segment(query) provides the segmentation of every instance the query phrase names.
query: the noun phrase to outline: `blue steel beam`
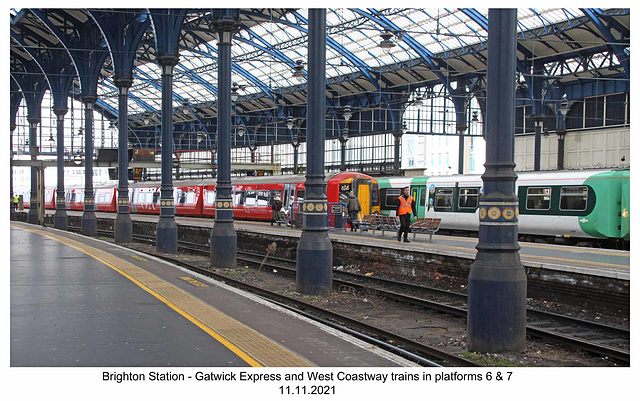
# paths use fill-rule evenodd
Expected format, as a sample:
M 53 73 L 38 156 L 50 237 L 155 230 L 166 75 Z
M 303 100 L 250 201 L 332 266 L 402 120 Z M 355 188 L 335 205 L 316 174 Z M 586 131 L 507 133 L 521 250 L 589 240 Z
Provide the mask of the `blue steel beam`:
M 591 21 L 606 40 L 618 59 L 618 60 L 623 67 L 625 72 L 625 76 L 628 80 L 630 77 L 630 67 L 629 58 L 624 51 L 623 45 L 627 47 L 628 43 L 617 40 L 613 35 L 608 27 L 603 24 L 602 19 L 608 20 L 609 17 L 604 16 L 601 9 L 585 8 L 580 9 Z

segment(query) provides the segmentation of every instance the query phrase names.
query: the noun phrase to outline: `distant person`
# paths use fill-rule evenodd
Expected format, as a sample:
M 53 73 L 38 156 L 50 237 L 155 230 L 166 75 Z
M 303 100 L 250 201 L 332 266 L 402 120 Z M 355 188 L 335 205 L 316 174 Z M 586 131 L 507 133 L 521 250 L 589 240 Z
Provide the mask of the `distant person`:
M 356 231 L 355 224 L 358 219 L 358 213 L 362 210 L 360 202 L 358 198 L 356 198 L 354 193 L 350 191 L 349 198 L 347 204 L 347 210 L 351 224 L 351 231 Z
M 13 204 L 14 210 L 17 210 L 19 205 L 19 196 L 17 195 L 16 194 L 13 198 Z
M 278 221 L 278 226 L 282 225 L 279 221 L 278 217 L 282 208 L 283 205 L 281 200 L 280 197 L 275 197 L 272 201 L 272 219 L 271 224 L 273 227 L 274 223 L 274 222 Z
M 404 242 L 410 242 L 408 239 L 408 235 L 410 231 L 411 219 L 411 212 L 414 216 L 416 215 L 415 204 L 414 200 L 409 194 L 409 187 L 404 187 L 402 195 L 398 197 L 397 202 L 397 215 L 399 216 L 401 225 L 398 233 L 397 240 L 401 241 L 402 234 L 404 234 Z

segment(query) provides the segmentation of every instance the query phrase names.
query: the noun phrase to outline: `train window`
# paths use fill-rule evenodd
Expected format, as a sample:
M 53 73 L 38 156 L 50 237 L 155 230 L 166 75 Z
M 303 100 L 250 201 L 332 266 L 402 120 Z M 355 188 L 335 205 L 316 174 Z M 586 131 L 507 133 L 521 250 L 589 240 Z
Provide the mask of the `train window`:
M 453 188 L 436 188 L 435 197 L 435 207 L 449 208 L 452 206 L 453 194 Z
M 189 204 L 194 204 L 195 202 L 195 192 L 188 192 L 187 195 L 186 203 Z
M 234 204 L 235 206 L 242 205 L 243 201 L 244 193 L 246 192 L 242 191 L 236 191 L 234 195 Z
M 378 185 L 377 183 L 373 183 L 372 186 L 372 197 L 371 195 L 372 201 L 372 206 L 378 206 L 379 204 L 379 190 Z
M 244 205 L 247 206 L 255 206 L 256 204 L 256 198 L 257 194 L 256 191 L 247 191 L 244 200 Z
M 99 203 L 103 203 L 105 202 L 104 197 L 105 194 L 103 193 L 98 193 L 97 196 L 96 202 Z
M 49 190 L 45 192 L 45 202 L 50 202 L 52 198 L 53 194 L 53 191 Z
M 305 190 L 298 190 L 297 193 L 297 203 L 303 202 L 304 200 L 305 194 Z
M 527 201 L 526 208 L 529 210 L 549 210 L 551 201 L 551 188 L 547 187 L 540 187 L 536 188 L 527 188 Z
M 183 191 L 180 191 L 178 194 L 178 198 L 177 203 L 181 205 L 183 205 L 186 203 L 187 197 L 187 193 Z
M 584 186 L 574 186 L 570 187 L 561 187 L 560 204 L 560 210 L 567 210 L 582 211 L 586 210 L 587 206 L 588 187 Z
M 206 192 L 206 197 L 205 204 L 209 205 L 213 205 L 215 202 L 216 192 L 211 190 L 210 190 Z
M 424 207 L 426 203 L 426 192 L 427 194 L 426 188 L 422 188 L 420 192 L 420 194 L 419 205 Z
M 265 206 L 263 207 L 269 206 L 269 192 L 267 191 L 258 191 L 256 205 L 259 206 Z
M 159 192 L 153 192 L 152 196 L 151 203 L 155 204 L 159 202 L 161 193 Z
M 478 194 L 479 190 L 476 188 L 459 188 L 459 208 L 471 208 L 475 209 L 478 204 Z
M 73 192 L 69 194 L 70 196 L 69 202 L 75 202 L 76 194 L 77 193 Z
M 281 198 L 282 201 L 281 192 L 280 190 L 279 190 L 271 190 L 270 193 L 270 199 Z
M 385 199 L 385 206 L 390 207 L 396 207 L 398 200 L 397 200 L 401 193 L 401 189 L 397 189 L 392 188 L 388 189 L 387 188 Z

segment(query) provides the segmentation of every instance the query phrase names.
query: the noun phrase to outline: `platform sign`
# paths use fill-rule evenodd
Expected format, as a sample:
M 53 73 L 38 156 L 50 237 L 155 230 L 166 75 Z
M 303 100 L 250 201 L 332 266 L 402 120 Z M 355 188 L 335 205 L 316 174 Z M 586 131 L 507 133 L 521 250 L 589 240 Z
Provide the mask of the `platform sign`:
M 133 177 L 134 181 L 140 181 L 142 180 L 143 172 L 144 169 L 142 168 L 134 168 L 133 171 Z
M 343 204 L 332 204 L 331 207 L 331 213 L 334 214 L 338 214 L 342 213 L 343 208 L 342 205 Z

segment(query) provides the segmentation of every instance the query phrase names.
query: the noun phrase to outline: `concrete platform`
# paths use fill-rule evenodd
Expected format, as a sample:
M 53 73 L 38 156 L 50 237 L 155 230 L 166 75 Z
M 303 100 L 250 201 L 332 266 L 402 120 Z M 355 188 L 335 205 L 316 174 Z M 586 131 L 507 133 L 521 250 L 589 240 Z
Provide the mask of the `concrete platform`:
M 521 242 L 520 257 L 525 268 L 534 268 L 624 280 L 630 280 L 630 251 L 588 248 L 558 245 Z M 410 243 L 396 242 L 394 233 L 387 232 L 383 237 L 379 230 L 374 233 L 366 232 L 330 231 L 330 239 L 340 243 L 401 251 L 418 252 L 474 260 L 476 253 L 477 238 L 471 238 L 434 235 L 432 242 L 428 241 L 428 235 L 418 235 Z M 268 223 L 238 220 L 233 223 L 237 230 L 294 238 L 299 238 L 302 231 L 286 227 L 272 226 Z M 176 223 L 180 226 L 213 227 L 213 219 L 204 218 L 176 217 Z M 158 217 L 153 215 L 132 214 L 131 218 L 135 221 L 157 222 Z M 115 215 L 110 213 L 97 213 L 97 217 L 115 219 Z M 81 217 L 81 212 L 68 212 L 70 216 L 76 213 Z
M 10 366 L 218 366 L 270 366 L 390 367 L 411 366 L 415 364 L 346 335 L 296 315 L 249 294 L 143 254 L 106 242 L 66 232 L 24 223 L 11 222 Z

